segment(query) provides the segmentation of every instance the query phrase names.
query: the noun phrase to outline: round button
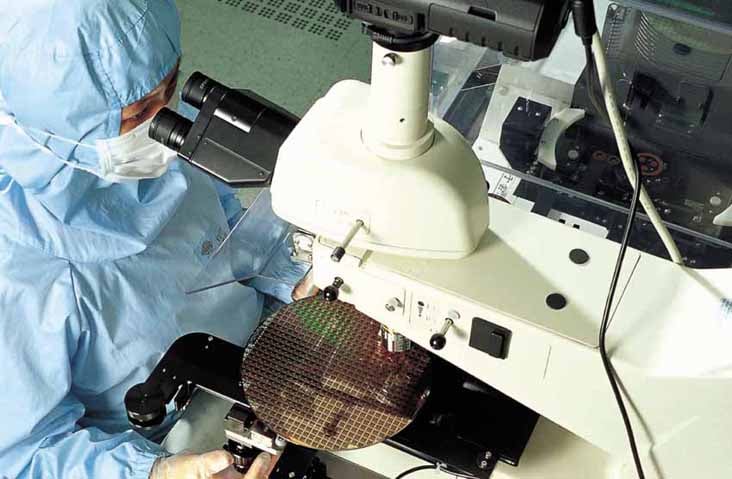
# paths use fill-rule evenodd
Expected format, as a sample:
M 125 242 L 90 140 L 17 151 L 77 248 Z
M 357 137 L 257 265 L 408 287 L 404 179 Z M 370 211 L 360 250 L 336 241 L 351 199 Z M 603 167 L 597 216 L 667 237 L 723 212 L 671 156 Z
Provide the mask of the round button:
M 547 296 L 546 301 L 547 306 L 552 309 L 556 310 L 560 310 L 564 308 L 567 304 L 567 300 L 564 296 L 558 293 L 554 293 Z
M 586 251 L 582 249 L 577 248 L 570 251 L 569 256 L 570 260 L 577 265 L 581 265 L 585 264 L 589 261 L 590 257 Z

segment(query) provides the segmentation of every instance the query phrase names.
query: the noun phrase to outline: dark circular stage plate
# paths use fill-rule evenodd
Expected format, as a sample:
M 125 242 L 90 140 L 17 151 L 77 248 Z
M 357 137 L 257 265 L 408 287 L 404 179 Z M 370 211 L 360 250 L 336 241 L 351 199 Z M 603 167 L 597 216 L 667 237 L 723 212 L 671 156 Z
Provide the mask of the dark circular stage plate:
M 320 450 L 344 450 L 366 447 L 380 442 L 398 433 L 412 421 L 428 394 L 429 356 L 423 349 L 416 347 L 405 353 L 390 353 L 384 349 L 379 338 L 380 324 L 341 301 L 329 302 L 318 296 L 301 300 L 282 308 L 263 323 L 246 349 L 242 365 L 242 378 L 246 396 L 256 416 L 274 431 L 292 443 Z

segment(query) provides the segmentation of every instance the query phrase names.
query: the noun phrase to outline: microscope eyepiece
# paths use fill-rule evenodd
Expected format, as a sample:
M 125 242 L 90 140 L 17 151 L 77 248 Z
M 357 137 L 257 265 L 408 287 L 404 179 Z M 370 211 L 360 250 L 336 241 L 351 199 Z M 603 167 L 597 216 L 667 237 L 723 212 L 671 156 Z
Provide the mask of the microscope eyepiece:
M 200 72 L 196 72 L 186 81 L 180 99 L 198 110 L 194 122 L 166 107 L 159 111 L 152 120 L 148 133 L 150 138 L 175 151 L 178 157 L 212 176 L 234 187 L 265 186 L 271 181 L 280 147 L 298 123 L 298 118 L 280 107 L 250 91 L 233 89 L 215 81 Z
M 228 88 L 200 72 L 194 72 L 185 84 L 182 90 L 181 99 L 185 102 L 200 110 L 208 95 L 215 87 Z
M 193 124 L 190 120 L 167 108 L 164 108 L 156 114 L 151 123 L 148 133 L 149 137 L 171 149 L 178 152 L 183 144 Z

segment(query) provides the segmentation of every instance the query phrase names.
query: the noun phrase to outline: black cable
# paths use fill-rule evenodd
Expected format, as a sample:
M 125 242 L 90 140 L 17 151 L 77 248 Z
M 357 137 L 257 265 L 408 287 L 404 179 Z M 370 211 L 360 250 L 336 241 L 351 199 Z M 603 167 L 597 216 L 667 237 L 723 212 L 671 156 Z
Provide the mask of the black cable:
M 407 470 L 399 474 L 395 479 L 402 479 L 407 476 L 420 471 L 425 470 L 437 470 L 442 471 L 450 475 L 461 478 L 466 479 L 479 479 L 475 476 L 461 473 L 452 470 L 443 464 L 429 464 L 415 467 Z
M 635 169 L 635 184 L 629 213 L 610 285 L 601 323 L 599 335 L 599 349 L 605 371 L 623 420 L 636 469 L 639 479 L 645 479 L 645 476 L 629 416 L 623 400 L 621 392 L 617 382 L 616 374 L 609 357 L 606 346 L 606 337 L 609 326 L 609 319 L 620 274 L 629 243 L 633 225 L 636 215 L 642 186 L 640 170 L 634 152 L 632 156 Z M 586 47 L 588 53 L 587 76 L 587 87 L 590 98 L 599 115 L 610 125 L 609 118 L 605 109 L 601 107 L 594 88 L 593 83 L 596 70 L 591 49 Z
M 612 308 L 614 297 L 623 263 L 626 254 L 633 224 L 636 216 L 641 187 L 641 177 L 638 165 L 634 161 L 636 172 L 635 189 L 631 203 L 629 214 L 609 290 L 601 323 L 599 337 L 599 346 L 601 358 L 623 420 L 639 479 L 645 479 L 644 473 L 628 412 L 625 406 L 620 389 L 617 383 L 616 373 L 608 355 L 606 345 L 606 337 L 609 324 L 610 312 Z
M 596 86 L 600 86 L 595 80 L 597 76 L 595 63 L 591 47 L 591 45 L 585 45 L 586 60 L 587 64 L 585 77 L 587 94 L 598 115 L 607 125 L 611 127 L 609 117 L 601 100 L 597 93 Z
M 641 193 L 642 186 L 640 168 L 637 161 L 635 153 L 631 154 L 635 171 L 635 186 L 629 213 L 609 289 L 599 333 L 599 347 L 601 359 L 609 382 L 622 417 L 636 469 L 639 479 L 645 479 L 644 473 L 630 419 L 618 384 L 617 375 L 610 360 L 606 346 L 606 338 L 609 325 L 609 319 L 620 274 L 629 243 Z M 587 92 L 597 114 L 612 128 L 608 112 L 596 94 L 595 85 L 595 79 L 601 85 L 592 50 L 593 37 L 597 32 L 597 26 L 595 21 L 594 4 L 593 0 L 572 0 L 571 5 L 574 19 L 575 29 L 585 48 L 587 62 L 586 77 Z
M 403 472 L 398 475 L 395 479 L 402 479 L 407 476 L 420 471 L 425 470 L 433 469 L 437 470 L 439 467 L 436 465 L 424 465 L 420 466 L 414 467 Z

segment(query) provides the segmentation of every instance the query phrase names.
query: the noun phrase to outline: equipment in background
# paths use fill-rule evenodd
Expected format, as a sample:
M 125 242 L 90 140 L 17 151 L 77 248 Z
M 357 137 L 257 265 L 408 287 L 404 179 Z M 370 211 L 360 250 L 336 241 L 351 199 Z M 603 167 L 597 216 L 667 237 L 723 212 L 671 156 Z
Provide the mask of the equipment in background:
M 732 147 L 732 110 L 728 106 L 732 101 L 732 19 L 721 5 L 710 2 L 686 6 L 682 4 L 675 9 L 660 6 L 658 2 L 632 2 L 627 5 L 613 4 L 608 11 L 604 28 L 609 69 L 624 108 L 628 134 L 638 154 L 660 159 L 653 175 L 645 174 L 646 188 L 655 190 L 654 196 L 666 220 L 710 236 L 728 240 L 732 237 L 723 227 L 732 225 L 725 213 L 732 203 L 732 167 L 727 157 Z M 607 130 L 597 121 L 595 109 L 588 100 L 584 72 L 576 90 L 574 104 L 588 111 L 593 118 L 577 127 L 569 141 L 584 141 L 592 152 L 601 151 L 602 137 L 608 138 Z M 627 185 L 621 186 L 608 177 L 610 185 L 602 185 L 597 191 L 613 201 L 627 202 Z
M 298 121 L 297 117 L 248 90 L 233 90 L 197 72 L 188 79 L 182 91 L 181 100 L 200 110 L 194 122 L 165 107 L 154 117 L 149 130 L 150 137 L 177 152 L 179 157 L 233 187 L 261 187 L 270 184 L 279 149 Z
M 725 153 L 732 147 L 732 132 L 727 126 L 732 118 L 732 52 L 732 22 L 726 8 L 713 2 L 692 6 L 681 3 L 674 9 L 659 2 L 633 1 L 609 6 L 604 28 L 610 71 L 627 119 L 626 130 L 642 170 L 644 184 L 689 265 L 696 268 L 724 268 L 732 265 L 732 231 L 726 226 L 732 212 L 732 169 Z M 480 159 L 493 163 L 485 168 L 491 174 L 491 191 L 520 206 L 577 228 L 620 242 L 632 190 L 619 157 L 612 132 L 588 97 L 585 71 L 575 85 L 563 84 L 575 92 L 572 98 L 556 87 L 557 81 L 520 66 L 502 65 L 499 76 L 466 86 L 456 97 L 455 105 L 482 103 L 482 113 L 490 99 L 478 93 L 489 88 L 502 92 L 491 97 L 489 109 L 475 147 Z M 630 241 L 633 247 L 666 258 L 666 251 L 642 210 Z M 448 119 L 470 140 L 475 140 L 474 125 L 482 123 L 478 115 L 464 108 L 451 112 Z M 565 101 L 572 110 L 586 111 L 584 118 L 565 124 L 561 136 L 546 135 Z M 487 147 L 485 141 L 498 144 L 506 162 Z M 704 102 L 689 94 L 694 91 L 705 91 Z

